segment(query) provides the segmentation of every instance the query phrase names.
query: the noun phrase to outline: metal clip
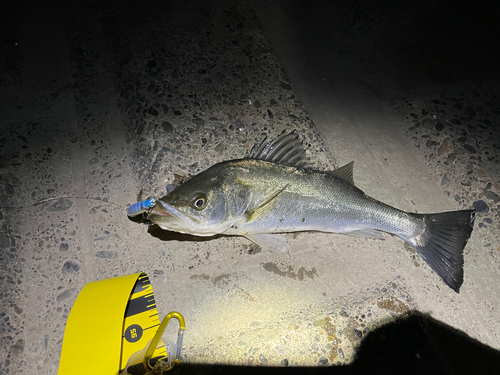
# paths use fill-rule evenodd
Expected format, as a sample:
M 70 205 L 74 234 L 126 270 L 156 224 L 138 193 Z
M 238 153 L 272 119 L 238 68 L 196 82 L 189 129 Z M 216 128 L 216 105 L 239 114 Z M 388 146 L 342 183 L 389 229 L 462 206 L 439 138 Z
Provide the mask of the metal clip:
M 175 365 L 179 363 L 180 354 L 182 346 L 182 342 L 185 329 L 185 321 L 183 316 L 179 313 L 175 311 L 172 311 L 164 317 L 160 325 L 147 350 L 143 360 L 143 364 L 146 371 L 151 371 L 153 368 L 150 363 L 150 361 L 157 346 L 171 318 L 174 318 L 178 320 L 180 325 L 178 333 L 176 353 L 171 366 L 162 371 L 170 371 Z

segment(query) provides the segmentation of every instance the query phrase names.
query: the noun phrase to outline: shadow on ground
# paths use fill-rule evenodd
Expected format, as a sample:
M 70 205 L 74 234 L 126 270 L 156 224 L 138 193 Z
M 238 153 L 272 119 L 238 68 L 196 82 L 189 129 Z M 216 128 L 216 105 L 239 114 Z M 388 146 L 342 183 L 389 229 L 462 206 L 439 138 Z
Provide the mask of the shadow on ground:
M 163 241 L 173 241 L 171 240 L 179 241 L 200 242 L 204 242 L 212 240 L 218 238 L 222 237 L 226 237 L 228 236 L 220 235 L 209 236 L 205 237 L 197 236 L 171 231 L 161 229 L 158 225 L 150 225 L 148 229 L 148 233 L 152 236 L 159 239 Z
M 500 352 L 470 337 L 464 333 L 433 318 L 428 315 L 414 311 L 409 314 L 399 317 L 394 321 L 378 328 L 367 335 L 357 350 L 355 360 L 349 365 L 329 367 L 248 367 L 224 365 L 205 365 L 181 364 L 174 371 L 179 374 L 229 374 L 236 373 L 240 375 L 253 373 L 266 374 L 322 374 L 326 373 L 339 374 L 497 374 L 500 367 Z
M 217 235 L 204 237 L 200 236 L 197 236 L 171 231 L 161 229 L 158 225 L 152 223 L 147 219 L 145 214 L 141 214 L 134 217 L 128 216 L 129 220 L 141 224 L 149 224 L 148 233 L 153 237 L 157 238 L 162 241 L 180 241 L 199 242 L 203 242 L 212 240 L 217 238 L 224 237 L 223 235 Z

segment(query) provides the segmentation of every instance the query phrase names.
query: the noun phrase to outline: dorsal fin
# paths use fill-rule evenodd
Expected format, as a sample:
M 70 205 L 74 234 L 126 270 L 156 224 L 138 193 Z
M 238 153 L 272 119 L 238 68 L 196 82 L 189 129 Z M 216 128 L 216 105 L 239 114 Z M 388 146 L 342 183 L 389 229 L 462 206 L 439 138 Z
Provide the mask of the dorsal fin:
M 354 161 L 351 161 L 351 162 L 333 171 L 331 171 L 327 172 L 337 177 L 342 179 L 347 182 L 353 185 L 354 185 L 353 174 L 353 167 Z
M 247 158 L 268 161 L 304 169 L 308 169 L 312 168 L 312 164 L 306 154 L 298 135 L 295 130 L 287 134 L 284 132 L 273 140 L 271 141 L 266 138 L 258 145 L 254 145 Z

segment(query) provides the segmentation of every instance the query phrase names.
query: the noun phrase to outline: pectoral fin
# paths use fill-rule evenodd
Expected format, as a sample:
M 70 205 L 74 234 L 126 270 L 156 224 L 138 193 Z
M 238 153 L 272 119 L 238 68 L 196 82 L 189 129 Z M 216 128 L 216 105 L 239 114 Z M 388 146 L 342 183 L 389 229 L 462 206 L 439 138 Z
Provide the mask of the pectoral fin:
M 347 235 L 354 237 L 361 238 L 380 239 L 384 240 L 385 238 L 382 233 L 383 232 L 374 229 L 368 228 L 362 228 L 364 229 L 360 229 L 345 233 Z
M 288 184 L 281 188 L 283 189 L 278 190 L 273 193 L 260 204 L 256 207 L 252 209 L 245 212 L 245 216 L 248 222 L 254 221 L 259 219 L 265 216 L 271 212 L 275 208 L 277 201 L 274 199 L 287 188 Z
M 246 238 L 258 245 L 265 250 L 276 250 L 281 251 L 289 255 L 290 255 L 290 249 L 288 244 L 286 240 L 282 236 L 275 234 L 254 234 L 250 235 L 245 235 Z

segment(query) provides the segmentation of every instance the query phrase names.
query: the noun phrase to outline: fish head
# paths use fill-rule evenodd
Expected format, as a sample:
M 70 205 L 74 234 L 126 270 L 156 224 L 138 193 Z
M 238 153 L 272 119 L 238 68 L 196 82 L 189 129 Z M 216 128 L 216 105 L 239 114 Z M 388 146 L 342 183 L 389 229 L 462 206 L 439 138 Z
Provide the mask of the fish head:
M 148 219 L 163 229 L 198 236 L 210 236 L 222 233 L 237 221 L 245 212 L 248 206 L 249 196 L 249 190 L 245 185 L 237 182 L 226 175 L 223 169 L 213 167 L 208 170 L 197 175 L 185 182 L 157 201 L 156 205 L 148 215 Z

